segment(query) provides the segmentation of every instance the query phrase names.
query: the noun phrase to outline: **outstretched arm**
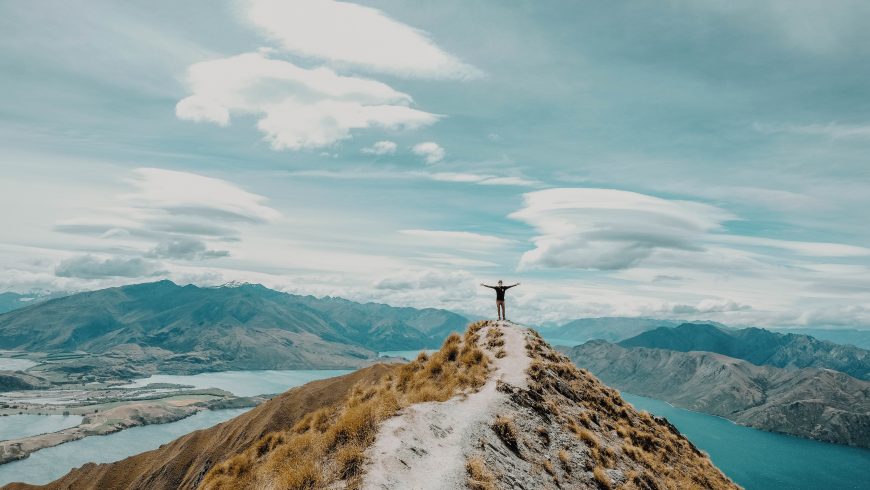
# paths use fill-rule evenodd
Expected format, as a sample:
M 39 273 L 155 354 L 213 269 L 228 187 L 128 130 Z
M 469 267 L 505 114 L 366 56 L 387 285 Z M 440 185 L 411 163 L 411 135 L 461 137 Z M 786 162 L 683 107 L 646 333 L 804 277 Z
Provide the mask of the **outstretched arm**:
M 480 287 L 481 286 L 494 289 L 496 287 L 488 285 L 487 285 L 483 283 L 480 283 Z
M 512 288 L 520 285 L 519 281 L 518 283 L 514 284 L 515 285 L 506 286 L 507 289 Z

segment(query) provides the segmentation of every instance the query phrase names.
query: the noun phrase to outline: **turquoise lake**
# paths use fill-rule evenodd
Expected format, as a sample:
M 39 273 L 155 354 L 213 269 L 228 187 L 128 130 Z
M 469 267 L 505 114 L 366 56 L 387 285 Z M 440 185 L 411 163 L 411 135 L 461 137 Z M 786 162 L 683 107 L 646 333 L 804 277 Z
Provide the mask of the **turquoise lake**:
M 870 450 L 849 447 L 756 430 L 738 425 L 726 419 L 674 407 L 663 401 L 622 393 L 623 398 L 636 407 L 667 418 L 699 448 L 708 453 L 715 464 L 728 476 L 748 490 L 763 490 L 782 489 L 799 490 L 870 489 Z
M 0 465 L 0 486 L 17 480 L 33 484 L 45 484 L 62 476 L 72 469 L 89 462 L 103 463 L 116 461 L 138 453 L 154 449 L 183 435 L 196 430 L 209 427 L 244 413 L 247 409 L 234 409 L 230 410 L 203 411 L 180 421 L 173 423 L 135 427 L 105 436 L 93 436 L 37 451 L 26 459 Z
M 292 387 L 301 385 L 315 380 L 338 376 L 352 372 L 351 370 L 261 370 L 257 371 L 229 371 L 205 373 L 193 375 L 155 375 L 148 378 L 139 379 L 123 387 L 143 387 L 152 383 L 170 383 L 193 386 L 197 388 L 219 388 L 230 392 L 238 396 L 249 396 L 281 393 Z
M 47 433 L 55 432 L 66 428 L 75 426 L 81 423 L 83 417 L 78 415 L 49 415 L 19 414 L 0 417 L 0 440 L 9 440 Z

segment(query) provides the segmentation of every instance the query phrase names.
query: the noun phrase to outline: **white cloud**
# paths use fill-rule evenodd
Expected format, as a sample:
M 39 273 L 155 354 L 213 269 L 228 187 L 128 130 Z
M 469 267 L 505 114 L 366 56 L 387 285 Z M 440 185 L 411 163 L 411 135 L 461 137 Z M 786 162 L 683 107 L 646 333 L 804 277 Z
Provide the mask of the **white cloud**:
M 267 111 L 265 117 L 258 122 L 258 128 L 264 132 L 273 149 L 280 150 L 287 149 L 320 148 L 350 137 L 350 130 L 377 127 L 388 129 L 413 129 L 428 125 L 437 120 L 437 116 L 418 110 L 403 106 L 393 105 L 374 105 L 368 106 L 357 103 L 331 100 L 320 101 L 313 104 L 301 104 L 293 99 L 288 99 Z
M 471 246 L 484 247 L 499 247 L 513 244 L 514 241 L 494 236 L 470 232 L 460 231 L 427 230 L 423 229 L 407 229 L 405 230 L 399 230 L 401 234 L 423 239 L 432 244 L 447 244 L 455 246 L 459 248 Z
M 196 122 L 211 122 L 223 127 L 229 125 L 230 119 L 230 113 L 228 108 L 207 97 L 199 95 L 192 95 L 183 99 L 176 104 L 176 116 L 180 119 Z
M 424 262 L 459 267 L 470 267 L 474 268 L 483 267 L 487 268 L 498 267 L 498 264 L 490 261 L 481 260 L 458 256 L 450 254 L 434 253 L 429 254 L 425 254 L 417 259 Z
M 138 189 L 133 193 L 122 196 L 130 206 L 154 210 L 159 210 L 171 215 L 218 218 L 222 221 L 238 221 L 258 223 L 270 222 L 280 217 L 280 213 L 274 209 L 263 204 L 266 198 L 246 191 L 231 183 L 224 180 L 187 172 L 153 168 L 139 168 L 134 171 L 136 175 L 129 181 Z
M 834 139 L 865 139 L 870 138 L 870 125 L 866 124 L 862 125 L 851 125 L 832 122 L 825 124 L 806 124 L 802 125 L 792 124 L 773 124 L 755 123 L 753 126 L 756 131 L 763 133 L 788 133 L 800 135 L 822 136 Z
M 671 201 L 632 192 L 609 189 L 577 188 L 561 188 L 532 192 L 524 195 L 524 208 L 509 215 L 534 227 L 539 234 L 533 240 L 535 248 L 522 255 L 520 267 L 567 267 L 605 270 L 626 268 L 636 265 L 660 249 L 701 250 L 703 237 L 708 233 L 719 228 L 722 221 L 735 218 L 723 210 L 709 205 L 685 201 Z
M 137 257 L 128 258 L 114 257 L 103 259 L 90 255 L 84 255 L 62 260 L 55 270 L 55 274 L 59 277 L 66 277 L 88 279 L 97 279 L 109 277 L 118 277 L 135 278 L 152 276 L 164 273 L 164 271 L 159 271 L 156 263 Z
M 173 237 L 165 240 L 161 242 L 146 254 L 147 257 L 192 260 L 199 260 L 224 257 L 228 256 L 229 252 L 222 250 L 210 250 L 203 241 L 192 237 Z
M 670 312 L 677 315 L 705 314 L 716 313 L 724 313 L 750 310 L 752 306 L 738 303 L 732 300 L 728 300 L 707 298 L 695 305 L 677 304 L 670 307 Z
M 417 155 L 423 157 L 428 164 L 433 164 L 443 160 L 445 153 L 444 149 L 441 146 L 434 142 L 424 142 L 416 145 L 412 148 L 412 152 Z
M 232 114 L 248 114 L 260 117 L 257 127 L 265 134 L 265 138 L 275 150 L 289 149 L 320 148 L 350 137 L 351 130 L 378 127 L 390 129 L 412 129 L 431 124 L 438 120 L 439 116 L 409 107 L 411 97 L 383 83 L 365 78 L 342 76 L 325 67 L 310 69 L 299 67 L 288 61 L 267 58 L 267 50 L 256 53 L 248 53 L 230 57 L 197 63 L 188 68 L 187 83 L 192 95 L 178 102 L 175 113 L 180 119 L 211 122 L 224 126 L 228 124 Z
M 407 77 L 438 79 L 446 78 L 463 79 L 480 76 L 481 72 L 442 50 L 423 32 L 392 19 L 377 9 L 346 2 L 326 0 L 248 0 L 248 15 L 250 20 L 278 43 L 282 49 L 299 56 L 326 61 L 335 65 L 361 68 L 368 71 L 387 73 Z
M 483 174 L 448 172 L 438 172 L 425 175 L 432 180 L 448 182 L 473 183 L 483 185 L 515 186 L 522 187 L 534 187 L 542 185 L 540 181 L 528 179 L 520 177 L 504 176 L 498 176 Z
M 870 256 L 870 248 L 845 244 L 818 242 L 810 242 L 782 240 L 759 237 L 728 235 L 712 235 L 709 240 L 716 242 L 750 246 L 758 246 L 790 251 L 801 255 L 817 257 L 855 257 Z
M 378 155 L 385 155 L 394 154 L 397 149 L 397 143 L 390 141 L 379 141 L 374 143 L 371 147 L 368 147 L 361 149 L 361 152 L 365 154 Z
M 532 187 L 541 185 L 540 181 L 522 178 L 520 177 L 496 177 L 484 176 L 479 182 L 480 184 L 485 185 L 517 186 L 526 187 Z
M 89 255 L 67 257 L 56 266 L 55 272 L 58 276 L 85 279 L 95 279 L 115 277 L 150 277 L 163 272 L 152 259 L 196 261 L 230 256 L 230 251 L 212 248 L 217 243 L 223 248 L 238 242 L 243 234 L 250 226 L 271 223 L 282 217 L 278 211 L 266 205 L 264 197 L 249 192 L 228 181 L 187 172 L 150 168 L 139 168 L 125 181 L 134 188 L 131 192 L 120 195 L 110 205 L 91 210 L 91 214 L 61 221 L 55 225 L 55 230 L 81 238 L 93 240 L 83 250 L 98 250 L 118 256 L 106 258 Z

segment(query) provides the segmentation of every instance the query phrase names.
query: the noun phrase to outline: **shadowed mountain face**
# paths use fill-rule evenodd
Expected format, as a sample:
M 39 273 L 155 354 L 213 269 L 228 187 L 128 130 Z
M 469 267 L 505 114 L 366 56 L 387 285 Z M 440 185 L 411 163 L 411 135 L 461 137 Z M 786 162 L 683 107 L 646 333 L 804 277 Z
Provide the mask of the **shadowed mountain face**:
M 683 352 L 696 351 L 714 352 L 731 357 L 745 360 L 757 365 L 769 365 L 784 368 L 796 368 L 813 367 L 837 370 L 859 379 L 870 380 L 870 352 L 850 345 L 842 345 L 820 340 L 810 336 L 795 334 L 781 334 L 758 328 L 749 328 L 737 330 L 726 330 L 713 325 L 697 324 L 684 324 L 674 328 L 657 328 L 618 343 L 624 347 L 643 347 L 665 349 Z
M 48 352 L 82 351 L 93 354 L 119 353 L 158 363 L 162 371 L 186 372 L 225 369 L 273 369 L 355 367 L 374 356 L 376 350 L 409 349 L 438 346 L 449 331 L 462 329 L 467 319 L 444 310 L 399 308 L 376 304 L 361 304 L 339 299 L 289 295 L 257 285 L 210 288 L 176 285 L 168 280 L 82 293 L 48 301 L 0 315 L 0 348 Z
M 710 352 L 680 352 L 660 349 L 627 348 L 601 341 L 591 341 L 583 345 L 564 350 L 579 366 L 586 367 L 606 382 L 631 393 L 662 399 L 679 406 L 728 418 L 744 425 L 830 442 L 870 447 L 870 382 L 862 381 L 839 372 L 818 368 L 786 369 L 769 366 L 758 366 L 746 361 Z

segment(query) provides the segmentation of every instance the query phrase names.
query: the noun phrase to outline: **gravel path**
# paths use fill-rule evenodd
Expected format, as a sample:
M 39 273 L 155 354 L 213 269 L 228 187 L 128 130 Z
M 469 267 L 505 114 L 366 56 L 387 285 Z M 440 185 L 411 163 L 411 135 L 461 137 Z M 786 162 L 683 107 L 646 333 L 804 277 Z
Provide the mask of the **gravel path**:
M 466 478 L 465 470 L 466 454 L 476 442 L 481 432 L 487 429 L 498 409 L 506 399 L 506 395 L 496 390 L 497 380 L 520 387 L 527 387 L 526 370 L 530 362 L 525 346 L 528 333 L 526 329 L 507 321 L 500 321 L 496 323 L 504 334 L 506 356 L 500 360 L 489 354 L 495 367 L 486 384 L 477 392 L 466 396 L 460 395 L 443 402 L 429 402 L 412 405 L 382 424 L 375 442 L 366 452 L 369 461 L 362 487 L 366 490 L 401 489 L 447 489 L 462 488 Z M 486 340 L 488 326 L 480 331 L 480 343 L 482 347 Z

